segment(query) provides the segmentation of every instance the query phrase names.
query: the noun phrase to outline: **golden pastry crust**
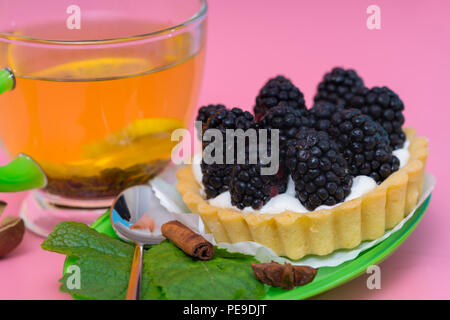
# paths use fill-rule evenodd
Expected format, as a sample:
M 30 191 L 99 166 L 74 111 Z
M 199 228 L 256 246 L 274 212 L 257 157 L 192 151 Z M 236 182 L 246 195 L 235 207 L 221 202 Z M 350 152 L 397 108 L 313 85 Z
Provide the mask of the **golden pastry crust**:
M 213 234 L 217 242 L 225 242 L 234 243 L 244 241 L 254 241 L 264 245 L 274 250 L 276 254 L 296 260 L 308 254 L 325 255 L 337 249 L 357 247 L 362 241 L 376 239 L 382 236 L 386 230 L 394 227 L 415 207 L 422 192 L 425 169 L 428 155 L 428 142 L 426 138 L 416 136 L 414 128 L 403 128 L 410 142 L 409 148 L 410 156 L 407 164 L 398 171 L 394 173 L 372 191 L 358 198 L 343 203 L 331 209 L 300 213 L 288 211 L 276 214 L 256 213 L 246 213 L 233 209 L 223 209 L 211 205 L 200 195 L 200 186 L 193 175 L 191 166 L 187 166 L 178 170 L 177 175 L 178 180 L 177 187 L 182 196 L 184 201 L 191 211 L 200 215 L 208 231 Z

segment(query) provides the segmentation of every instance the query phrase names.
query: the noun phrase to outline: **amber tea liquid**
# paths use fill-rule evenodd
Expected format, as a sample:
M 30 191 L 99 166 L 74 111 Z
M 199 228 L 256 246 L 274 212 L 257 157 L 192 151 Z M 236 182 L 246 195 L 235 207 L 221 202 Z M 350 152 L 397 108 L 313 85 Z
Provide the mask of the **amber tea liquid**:
M 111 198 L 127 187 L 145 182 L 160 171 L 168 162 L 175 142 L 171 142 L 171 132 L 177 128 L 184 127 L 189 123 L 198 94 L 203 65 L 203 47 L 192 53 L 192 38 L 182 34 L 145 50 L 138 50 L 130 57 L 130 48 L 92 54 L 73 51 L 69 59 L 61 54 L 33 56 L 33 50 L 1 44 L 0 55 L 15 70 L 17 83 L 15 89 L 0 96 L 0 137 L 6 149 L 13 158 L 20 153 L 28 154 L 40 164 L 48 177 L 49 183 L 45 190 L 49 193 L 67 198 L 84 199 L 94 199 Z M 39 59 L 39 66 L 34 62 Z

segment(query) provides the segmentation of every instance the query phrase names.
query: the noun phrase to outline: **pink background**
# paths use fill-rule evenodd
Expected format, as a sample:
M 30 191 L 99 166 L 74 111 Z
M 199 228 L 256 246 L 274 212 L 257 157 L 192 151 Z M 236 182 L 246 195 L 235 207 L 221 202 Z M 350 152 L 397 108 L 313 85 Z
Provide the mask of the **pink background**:
M 390 1 L 374 0 L 336 1 L 210 0 L 206 66 L 203 87 L 199 105 L 220 102 L 230 107 L 237 106 L 251 109 L 258 90 L 268 78 L 278 74 L 287 75 L 303 91 L 310 107 L 316 86 L 324 72 L 336 65 L 355 68 L 369 85 L 387 85 L 397 92 L 405 103 L 406 125 L 416 127 L 418 134 L 429 137 L 430 155 L 427 170 L 435 175 L 438 181 L 429 209 L 422 221 L 402 246 L 381 265 L 381 290 L 370 290 L 366 288 L 367 274 L 317 297 L 323 299 L 450 299 L 450 230 L 450 214 L 445 183 L 450 180 L 448 142 L 450 138 L 449 120 L 450 112 L 450 23 L 448 17 L 450 1 L 402 0 Z M 68 299 L 67 295 L 58 292 L 59 282 L 64 256 L 40 250 L 42 239 L 27 231 L 25 239 L 18 249 L 0 262 L 0 299 Z M 381 30 L 368 30 L 366 9 L 371 3 L 381 7 Z M 1 194 L 0 197 L 9 203 L 6 214 L 17 214 L 23 194 Z

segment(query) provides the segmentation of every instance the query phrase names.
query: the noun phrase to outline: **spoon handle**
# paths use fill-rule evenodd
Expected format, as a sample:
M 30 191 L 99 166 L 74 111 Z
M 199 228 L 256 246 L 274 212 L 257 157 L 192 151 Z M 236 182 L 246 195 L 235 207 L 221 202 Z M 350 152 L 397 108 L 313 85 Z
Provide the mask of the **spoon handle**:
M 137 243 L 135 249 L 132 262 L 128 287 L 126 295 L 126 300 L 140 300 L 140 287 L 141 277 L 142 265 L 143 245 Z

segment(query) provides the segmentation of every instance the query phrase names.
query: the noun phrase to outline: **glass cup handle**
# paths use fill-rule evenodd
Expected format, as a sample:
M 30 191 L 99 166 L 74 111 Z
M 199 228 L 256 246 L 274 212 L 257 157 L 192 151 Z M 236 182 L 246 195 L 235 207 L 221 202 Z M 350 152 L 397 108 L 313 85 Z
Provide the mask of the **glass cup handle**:
M 41 188 L 45 186 L 47 182 L 46 177 L 39 165 L 35 161 L 25 154 L 20 154 L 17 158 L 13 160 L 8 164 L 4 166 L 0 166 L 0 192 L 14 192 L 27 190 L 37 188 Z M 14 74 L 9 68 L 0 69 L 0 94 L 10 90 L 14 89 L 16 83 Z
M 39 165 L 35 161 L 25 154 L 20 154 L 17 158 L 13 160 L 8 164 L 4 166 L 0 166 L 0 192 L 15 192 L 44 187 L 47 183 L 46 177 Z
M 4 69 L 0 69 L 0 94 L 7 91 L 14 89 L 15 87 L 16 82 L 14 74 L 9 68 L 2 68 Z

